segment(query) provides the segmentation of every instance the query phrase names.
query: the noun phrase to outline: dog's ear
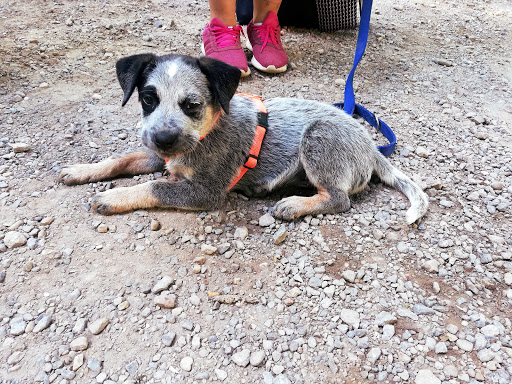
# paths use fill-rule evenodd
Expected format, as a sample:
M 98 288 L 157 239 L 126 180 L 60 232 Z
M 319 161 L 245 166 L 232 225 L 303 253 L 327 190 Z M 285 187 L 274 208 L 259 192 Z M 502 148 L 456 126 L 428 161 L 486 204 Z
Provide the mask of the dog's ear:
M 238 86 L 241 76 L 241 71 L 235 67 L 218 60 L 204 56 L 198 59 L 199 67 L 209 81 L 211 91 L 220 104 L 223 110 L 227 113 L 229 113 L 229 104 Z
M 139 54 L 119 59 L 116 64 L 116 71 L 119 82 L 124 93 L 122 104 L 123 107 L 130 98 L 139 81 L 142 74 L 147 67 L 155 62 L 156 56 L 152 54 Z

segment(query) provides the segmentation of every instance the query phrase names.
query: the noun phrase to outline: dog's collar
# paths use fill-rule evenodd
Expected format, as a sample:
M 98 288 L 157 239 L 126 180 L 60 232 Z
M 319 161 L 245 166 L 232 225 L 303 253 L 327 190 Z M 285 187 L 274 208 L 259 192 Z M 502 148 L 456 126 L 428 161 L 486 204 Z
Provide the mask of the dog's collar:
M 246 161 L 240 168 L 235 178 L 228 187 L 228 191 L 232 189 L 244 175 L 248 170 L 254 168 L 257 164 L 258 158 L 261 148 L 262 142 L 268 127 L 268 114 L 265 106 L 260 96 L 248 95 L 250 94 L 237 93 L 240 95 L 248 98 L 256 102 L 259 111 L 257 115 L 258 124 L 256 128 L 256 131 L 250 151 Z

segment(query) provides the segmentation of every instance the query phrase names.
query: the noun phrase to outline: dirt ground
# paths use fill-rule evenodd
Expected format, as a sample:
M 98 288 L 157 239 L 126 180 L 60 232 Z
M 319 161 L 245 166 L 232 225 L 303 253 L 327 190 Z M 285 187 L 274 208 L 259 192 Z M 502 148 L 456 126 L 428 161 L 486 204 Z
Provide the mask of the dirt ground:
M 230 383 L 266 382 L 292 382 L 296 383 L 419 382 L 420 370 L 428 367 L 444 382 L 505 382 L 511 378 L 511 333 L 512 293 L 507 282 L 511 267 L 512 124 L 512 3 L 507 0 L 375 1 L 367 52 L 355 75 L 356 101 L 373 111 L 395 131 L 399 143 L 390 160 L 426 188 L 432 204 L 420 226 L 404 226 L 406 199 L 378 183 L 354 198 L 351 211 L 338 216 L 301 219 L 289 227 L 286 241 L 276 246 L 273 237 L 281 222 L 265 228 L 257 223 L 276 199 L 256 200 L 234 194 L 219 212 L 141 211 L 106 218 L 90 211 L 90 199 L 99 191 L 155 179 L 160 174 L 68 187 L 56 182 L 57 171 L 65 164 L 94 162 L 141 147 L 139 109 L 135 97 L 122 109 L 122 94 L 115 76 L 115 61 L 126 55 L 145 52 L 199 55 L 201 30 L 208 21 L 208 1 L 148 0 L 16 1 L 0 0 L 0 272 L 4 273 L 0 288 L 0 382 L 190 382 L 221 381 L 225 371 Z M 290 60 L 290 69 L 282 75 L 267 75 L 252 69 L 252 75 L 242 81 L 238 91 L 261 95 L 265 99 L 279 96 L 313 99 L 329 103 L 343 102 L 343 83 L 351 68 L 358 30 L 325 33 L 286 26 L 281 36 Z M 480 325 L 470 313 L 481 310 L 488 324 L 503 323 L 503 330 L 486 347 L 502 357 L 489 361 L 450 345 L 447 356 L 420 348 L 412 361 L 399 360 L 404 346 L 399 340 L 373 345 L 383 330 L 372 323 L 376 313 L 412 306 L 415 299 L 427 304 L 429 298 L 444 308 L 421 324 L 401 316 L 395 324 L 395 334 L 413 331 L 414 345 L 426 343 L 420 334 L 438 339 L 433 328 L 456 324 L 464 337 L 476 334 Z M 283 263 L 298 251 L 309 256 L 310 277 L 316 274 L 325 282 L 343 280 L 343 270 L 356 270 L 357 280 L 337 285 L 334 301 L 323 316 L 314 292 L 305 290 L 306 283 L 294 283 L 305 293 L 290 303 L 278 296 L 291 288 L 293 264 Z M 344 349 L 329 348 L 329 324 L 337 323 L 343 301 L 358 313 L 369 334 L 345 337 L 339 332 Z M 260 367 L 241 367 L 228 357 L 244 348 L 257 350 L 270 332 L 278 339 Z M 165 275 L 173 276 L 178 305 L 173 311 L 156 308 L 150 289 Z M 299 334 L 303 322 L 316 346 L 288 352 L 288 328 Z M 216 304 L 207 297 L 207 291 L 241 295 L 261 304 Z M 50 327 L 41 331 L 13 335 L 13 319 L 22 319 L 30 329 L 40 321 L 43 313 L 52 318 Z M 88 324 L 99 318 L 109 319 L 109 326 L 99 335 L 76 330 L 76 322 L 84 318 Z M 208 255 L 204 266 L 194 266 L 204 244 L 219 247 L 227 242 L 230 251 Z M 22 233 L 27 242 L 13 248 L 5 244 L 8 232 Z M 89 342 L 85 352 L 70 350 L 69 344 L 83 333 Z M 423 263 L 438 259 L 443 272 L 429 273 Z M 450 362 L 459 372 L 453 377 L 434 363 L 440 359 L 443 368 Z M 195 360 L 191 371 L 179 366 L 187 353 Z M 384 352 L 376 362 L 366 355 L 375 345 Z M 15 154 L 11 143 L 26 143 L 30 149 Z M 174 331 L 177 341 L 166 345 L 161 336 Z M 411 282 L 409 297 L 395 287 Z M 82 353 L 85 363 L 74 371 L 72 366 Z M 405 363 L 406 379 L 393 363 Z M 234 233 L 239 228 L 248 228 L 247 238 Z M 186 321 L 193 322 L 193 330 L 183 333 Z M 351 342 L 365 337 L 366 347 Z M 298 313 L 302 323 L 288 323 Z M 99 371 L 94 370 L 94 358 L 101 362 Z M 200 337 L 200 346 L 194 345 L 194 335 Z M 284 356 L 276 361 L 273 351 Z M 459 377 L 471 369 L 472 375 Z

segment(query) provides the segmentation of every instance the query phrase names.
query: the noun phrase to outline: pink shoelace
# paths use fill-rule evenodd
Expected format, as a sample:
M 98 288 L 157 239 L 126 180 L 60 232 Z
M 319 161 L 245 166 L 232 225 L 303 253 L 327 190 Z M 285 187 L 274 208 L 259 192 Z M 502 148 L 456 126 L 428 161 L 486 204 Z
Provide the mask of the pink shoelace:
M 254 30 L 258 33 L 258 38 L 263 40 L 263 44 L 260 51 L 261 53 L 267 44 L 267 43 L 271 43 L 277 47 L 279 47 L 278 39 L 280 31 L 277 27 L 273 27 L 267 24 L 268 25 L 264 24 L 260 25 L 253 25 Z
M 219 48 L 223 48 L 236 45 L 240 37 L 240 32 L 244 33 L 243 32 L 242 28 L 238 25 L 232 28 L 225 28 L 217 26 L 213 26 L 210 28 L 213 34 Z

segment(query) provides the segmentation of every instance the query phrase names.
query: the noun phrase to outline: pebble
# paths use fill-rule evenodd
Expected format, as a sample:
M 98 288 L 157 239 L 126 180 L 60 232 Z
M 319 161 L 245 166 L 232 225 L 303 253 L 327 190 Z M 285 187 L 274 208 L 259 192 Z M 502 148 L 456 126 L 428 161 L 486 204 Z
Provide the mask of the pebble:
M 436 260 L 428 260 L 421 265 L 422 268 L 428 272 L 433 273 L 438 273 L 439 271 L 439 262 Z
M 9 322 L 10 330 L 10 334 L 14 336 L 17 336 L 23 334 L 27 325 L 28 324 L 24 321 L 22 317 L 15 317 Z
M 103 224 L 99 224 L 97 228 L 96 227 L 97 232 L 102 233 L 107 233 L 109 229 L 108 225 L 101 223 Z
M 367 355 L 367 360 L 370 365 L 374 365 L 380 357 L 382 353 L 381 349 L 379 347 L 375 347 L 370 349 Z
M 435 376 L 433 372 L 429 369 L 422 369 L 420 370 L 419 370 L 415 378 L 415 384 L 441 384 L 441 380 Z
M 289 233 L 285 225 L 281 225 L 277 231 L 275 232 L 273 236 L 274 244 L 280 244 L 284 242 Z
M 445 342 L 438 342 L 435 346 L 435 353 L 438 354 L 446 354 L 448 350 Z
M 84 356 L 83 354 L 79 354 L 75 356 L 73 360 L 72 369 L 74 371 L 78 370 L 83 364 L 84 362 Z
M 157 296 L 155 296 L 154 300 L 154 304 L 160 307 L 170 309 L 174 308 L 176 304 L 176 297 L 175 295 L 168 292 L 163 292 L 163 293 Z
M 237 365 L 241 367 L 245 367 L 250 364 L 250 359 L 251 351 L 248 349 L 243 349 L 243 350 L 232 355 L 232 361 Z
M 189 356 L 185 356 L 187 357 L 182 358 L 180 362 L 180 368 L 187 372 L 190 372 L 192 369 L 193 362 L 193 358 Z
M 51 317 L 45 314 L 43 314 L 43 315 L 39 321 L 38 321 L 33 330 L 34 333 L 38 333 L 45 329 L 49 327 L 52 321 Z
M 7 362 L 8 365 L 13 365 L 17 364 L 23 359 L 24 355 L 24 353 L 20 351 L 15 351 L 8 357 Z
M 375 324 L 380 327 L 386 324 L 395 324 L 397 321 L 397 317 L 388 312 L 382 311 L 376 316 L 375 320 Z
M 259 351 L 255 351 L 250 354 L 250 364 L 255 367 L 256 367 L 260 366 L 263 362 L 265 358 L 265 352 L 262 350 L 257 350 Z
M 201 252 L 207 254 L 207 255 L 211 255 L 215 254 L 218 250 L 218 248 L 212 245 L 206 244 L 202 244 L 201 247 Z M 218 252 L 221 254 L 223 253 Z
M 30 149 L 31 151 L 31 146 L 29 144 L 23 143 L 19 142 L 21 143 L 11 143 L 10 142 L 9 147 L 10 145 L 14 153 L 19 153 L 28 152 Z
M 25 235 L 19 232 L 15 231 L 10 231 L 5 234 L 3 241 L 7 248 L 14 248 L 22 246 L 27 243 L 27 239 Z
M 495 355 L 495 354 L 492 350 L 488 349 L 481 349 L 477 354 L 478 359 L 482 362 L 488 362 L 494 359 Z
M 246 239 L 249 233 L 247 227 L 243 226 L 244 227 L 237 227 L 234 233 L 234 239 L 238 239 L 242 240 Z
M 161 226 L 161 223 L 157 220 L 153 219 L 150 224 L 150 228 L 152 231 L 156 231 L 160 230 Z
M 151 290 L 152 293 L 157 294 L 169 288 L 172 283 L 176 280 L 169 276 L 164 276 L 155 284 Z
M 95 335 L 96 335 L 102 332 L 109 323 L 109 320 L 106 318 L 100 318 L 90 323 L 89 322 L 88 328 L 91 333 Z
M 224 381 L 227 377 L 228 375 L 226 371 L 221 369 L 215 369 L 214 371 L 219 381 Z
M 260 227 L 267 227 L 275 223 L 275 219 L 268 213 L 267 213 L 260 217 L 258 222 Z
M 359 314 L 358 312 L 345 308 L 343 308 L 340 312 L 339 317 L 340 315 L 340 320 L 342 320 L 345 324 L 349 325 L 352 329 L 358 329 L 360 321 Z
M 87 349 L 88 347 L 88 342 L 86 337 L 82 336 L 73 340 L 70 344 L 70 349 L 73 351 L 82 351 Z
M 350 270 L 344 270 L 342 273 L 342 277 L 347 281 L 353 283 L 355 282 L 356 274 L 354 271 Z
M 470 342 L 470 341 L 462 339 L 458 339 L 456 342 L 456 344 L 459 348 L 463 350 L 463 351 L 470 352 L 473 350 L 473 343 Z

